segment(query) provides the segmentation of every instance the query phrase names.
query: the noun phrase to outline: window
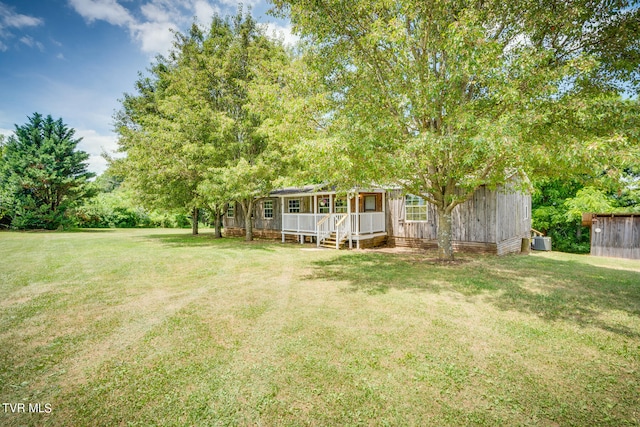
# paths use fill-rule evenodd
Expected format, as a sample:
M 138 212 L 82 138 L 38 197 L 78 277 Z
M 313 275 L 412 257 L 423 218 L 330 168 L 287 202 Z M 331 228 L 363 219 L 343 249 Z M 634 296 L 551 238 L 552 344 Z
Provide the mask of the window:
M 406 195 L 405 200 L 405 221 L 427 221 L 428 218 L 427 213 L 427 202 L 419 196 L 410 195 Z
M 263 218 L 268 219 L 272 219 L 274 211 L 273 210 L 273 201 L 271 200 L 265 200 L 263 203 Z
M 363 199 L 365 199 L 365 203 L 364 208 L 365 212 L 369 212 L 377 210 L 376 209 L 376 196 L 374 195 L 368 195 Z
M 524 211 L 524 220 L 528 220 L 529 218 L 529 205 L 527 204 L 525 204 Z
M 347 202 L 345 198 L 336 198 L 335 203 L 335 213 L 347 213 Z
M 328 197 L 323 197 L 318 199 L 318 212 L 324 214 L 326 214 L 330 212 L 330 198 Z
M 228 203 L 227 216 L 229 218 L 234 218 L 235 210 L 235 205 L 234 203 L 230 203 L 229 205 Z
M 300 199 L 291 199 L 293 200 L 288 200 L 288 212 L 291 213 L 300 213 Z

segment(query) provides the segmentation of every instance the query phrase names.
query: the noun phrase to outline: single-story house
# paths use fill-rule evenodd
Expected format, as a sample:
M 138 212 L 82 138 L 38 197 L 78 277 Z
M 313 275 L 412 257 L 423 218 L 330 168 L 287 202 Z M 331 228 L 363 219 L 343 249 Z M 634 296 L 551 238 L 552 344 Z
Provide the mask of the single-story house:
M 591 227 L 591 245 L 590 254 L 594 256 L 602 256 L 635 259 L 640 259 L 640 214 L 626 213 L 611 213 L 607 214 L 585 213 L 582 218 L 582 225 Z
M 400 189 L 366 188 L 355 189 L 345 195 L 328 186 L 319 185 L 297 188 L 286 188 L 273 191 L 268 197 L 258 199 L 253 207 L 254 233 L 256 237 L 279 239 L 283 241 L 314 242 L 319 246 L 338 248 L 366 248 L 384 245 L 429 248 L 437 248 L 437 217 L 436 208 L 421 197 L 403 193 Z M 485 186 L 480 187 L 469 200 L 454 209 L 452 226 L 454 250 L 492 253 L 500 255 L 520 252 L 523 238 L 529 238 L 531 230 L 531 196 L 508 185 L 492 190 Z M 242 209 L 237 203 L 231 203 L 223 221 L 226 235 L 244 236 L 244 217 Z

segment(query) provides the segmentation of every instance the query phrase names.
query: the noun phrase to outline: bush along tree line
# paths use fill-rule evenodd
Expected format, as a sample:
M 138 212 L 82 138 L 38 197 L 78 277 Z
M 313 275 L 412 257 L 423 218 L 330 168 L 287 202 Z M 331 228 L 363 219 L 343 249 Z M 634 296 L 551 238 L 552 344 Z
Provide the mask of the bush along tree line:
M 131 191 L 122 186 L 122 180 L 113 176 L 107 170 L 92 183 L 97 193 L 95 197 L 86 200 L 72 211 L 72 217 L 76 226 L 86 228 L 123 228 L 146 227 L 182 228 L 191 227 L 190 219 L 184 212 L 148 211 L 137 202 Z

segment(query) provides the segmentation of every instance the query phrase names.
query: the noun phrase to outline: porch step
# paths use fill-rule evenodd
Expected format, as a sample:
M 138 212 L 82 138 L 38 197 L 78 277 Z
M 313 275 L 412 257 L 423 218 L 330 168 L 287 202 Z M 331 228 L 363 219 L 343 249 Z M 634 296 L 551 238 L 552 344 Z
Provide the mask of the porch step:
M 335 240 L 331 241 L 329 240 L 325 240 L 324 242 L 320 244 L 320 248 L 321 247 L 332 249 L 336 249 L 336 244 Z M 340 243 L 339 245 L 339 249 L 343 249 L 345 245 L 343 244 L 345 243 Z
M 332 249 L 336 249 L 336 234 L 332 233 L 328 238 L 323 241 L 319 246 Z M 346 242 L 346 238 L 342 239 L 341 238 L 341 242 L 338 244 L 339 249 L 343 249 L 345 245 Z

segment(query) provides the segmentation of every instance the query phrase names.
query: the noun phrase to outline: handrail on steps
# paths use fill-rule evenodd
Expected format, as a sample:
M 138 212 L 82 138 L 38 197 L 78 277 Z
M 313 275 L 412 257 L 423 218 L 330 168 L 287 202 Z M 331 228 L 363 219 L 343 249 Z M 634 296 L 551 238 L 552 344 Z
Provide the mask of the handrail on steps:
M 327 214 L 317 222 L 317 226 L 319 226 L 325 222 L 330 218 L 331 214 Z
M 329 234 L 325 231 L 321 236 L 321 229 L 323 224 L 331 217 L 331 213 L 328 213 L 322 218 L 317 222 L 316 229 L 316 238 L 317 246 L 319 247 L 322 240 L 324 240 Z
M 339 246 L 342 239 L 340 235 L 340 228 L 341 224 L 351 215 L 346 214 L 335 224 L 336 234 L 336 249 L 339 249 Z
M 541 232 L 532 228 L 531 227 L 531 232 L 536 235 L 540 236 L 544 236 L 544 233 Z

